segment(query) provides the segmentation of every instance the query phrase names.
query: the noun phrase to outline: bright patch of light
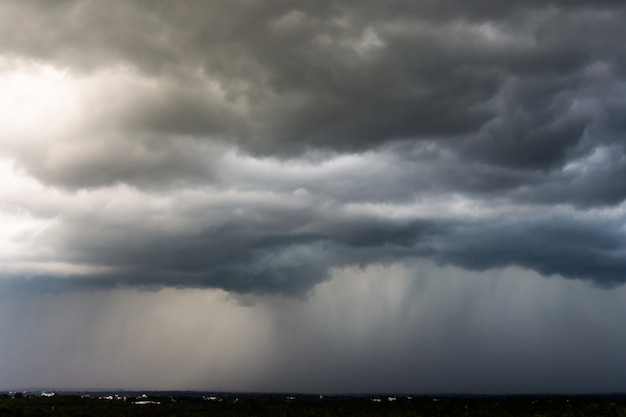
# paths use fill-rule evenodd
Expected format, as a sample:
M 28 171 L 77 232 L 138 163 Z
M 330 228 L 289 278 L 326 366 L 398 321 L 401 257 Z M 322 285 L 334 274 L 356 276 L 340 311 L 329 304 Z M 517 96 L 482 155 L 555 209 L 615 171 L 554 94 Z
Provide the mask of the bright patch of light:
M 0 259 L 5 262 L 15 257 L 20 258 L 28 256 L 33 243 L 41 233 L 45 229 L 50 226 L 53 222 L 49 220 L 39 219 L 34 217 L 19 207 L 12 206 L 7 204 L 0 203 Z
M 426 199 L 420 199 L 407 203 L 349 203 L 344 206 L 345 212 L 350 215 L 378 217 L 378 218 L 403 221 L 409 221 L 419 219 L 458 220 L 476 220 L 501 217 L 513 214 L 522 214 L 522 212 L 532 213 L 532 208 L 508 204 L 501 202 L 497 204 L 488 204 L 482 201 L 457 194 L 452 194 L 444 197 L 436 197 L 432 196 Z
M 369 27 L 363 31 L 360 38 L 356 40 L 352 43 L 352 47 L 362 56 L 372 52 L 384 46 L 384 44 L 376 32 L 370 27 Z
M 3 116 L 3 121 L 0 125 L 0 144 L 24 139 L 29 137 L 30 132 L 35 138 L 37 133 L 41 133 L 43 127 L 46 131 L 55 130 L 63 126 L 69 116 L 75 113 L 77 109 L 75 100 L 77 92 L 66 72 L 50 65 L 0 58 L 0 112 Z

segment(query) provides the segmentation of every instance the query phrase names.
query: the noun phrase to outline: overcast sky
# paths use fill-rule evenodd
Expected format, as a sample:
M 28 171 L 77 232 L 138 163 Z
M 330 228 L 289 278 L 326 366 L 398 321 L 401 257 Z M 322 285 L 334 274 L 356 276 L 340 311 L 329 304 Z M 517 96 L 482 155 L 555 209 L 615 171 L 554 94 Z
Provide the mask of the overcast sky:
M 0 389 L 35 387 L 342 392 L 450 392 L 483 393 L 626 391 L 626 285 L 626 33 L 624 0 L 454 0 L 186 1 L 0 0 Z

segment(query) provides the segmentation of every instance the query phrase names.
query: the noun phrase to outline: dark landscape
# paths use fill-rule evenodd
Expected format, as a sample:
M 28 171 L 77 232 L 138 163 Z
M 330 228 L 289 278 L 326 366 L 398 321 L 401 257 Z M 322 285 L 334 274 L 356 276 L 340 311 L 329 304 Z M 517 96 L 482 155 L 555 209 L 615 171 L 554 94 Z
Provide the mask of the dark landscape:
M 546 416 L 626 416 L 626 394 L 563 396 L 539 395 L 480 396 L 466 395 L 434 396 L 426 395 L 413 396 L 401 395 L 341 395 L 325 396 L 309 394 L 281 394 L 173 392 L 164 391 L 141 393 L 129 392 L 87 392 L 61 393 L 43 392 L 7 393 L 0 394 L 0 416 L 187 416 L 273 416 L 284 417 L 299 416 L 303 417 L 326 416 L 482 416 Z

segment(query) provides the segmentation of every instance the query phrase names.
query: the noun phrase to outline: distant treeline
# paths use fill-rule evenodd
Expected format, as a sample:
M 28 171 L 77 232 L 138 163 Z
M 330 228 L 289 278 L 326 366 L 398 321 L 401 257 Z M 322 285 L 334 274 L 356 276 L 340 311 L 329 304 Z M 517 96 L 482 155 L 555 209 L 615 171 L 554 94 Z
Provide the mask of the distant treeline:
M 148 416 L 185 417 L 202 416 L 223 417 L 358 417 L 377 416 L 400 417 L 447 417 L 451 416 L 476 417 L 505 417 L 509 416 L 532 417 L 578 417 L 597 416 L 626 417 L 626 396 L 619 395 L 603 396 L 448 396 L 441 397 L 429 396 L 326 396 L 284 395 L 280 394 L 264 395 L 256 394 L 166 395 L 152 393 L 141 395 L 108 394 L 88 395 L 51 394 L 41 395 L 0 393 L 0 416 L 39 417 L 51 416 L 68 417 Z

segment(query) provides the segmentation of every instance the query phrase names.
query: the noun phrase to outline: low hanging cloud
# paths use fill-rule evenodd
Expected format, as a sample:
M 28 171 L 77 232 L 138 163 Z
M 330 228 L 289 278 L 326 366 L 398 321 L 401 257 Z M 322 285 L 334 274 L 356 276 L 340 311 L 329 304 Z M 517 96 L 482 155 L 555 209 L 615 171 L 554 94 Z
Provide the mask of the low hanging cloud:
M 326 279 L 333 268 L 425 258 L 478 271 L 515 265 L 545 274 L 588 280 L 604 286 L 622 284 L 626 275 L 626 181 L 626 150 L 622 110 L 626 105 L 624 46 L 620 41 L 626 8 L 618 1 L 486 2 L 472 6 L 460 1 L 425 2 L 393 1 L 389 3 L 334 1 L 311 4 L 278 1 L 218 3 L 114 2 L 67 1 L 62 2 L 6 1 L 0 7 L 0 109 L 6 118 L 0 127 L 0 215 L 6 226 L 0 233 L 3 286 L 10 289 L 136 286 L 217 287 L 236 292 L 304 294 Z

